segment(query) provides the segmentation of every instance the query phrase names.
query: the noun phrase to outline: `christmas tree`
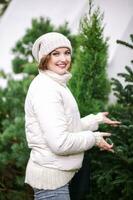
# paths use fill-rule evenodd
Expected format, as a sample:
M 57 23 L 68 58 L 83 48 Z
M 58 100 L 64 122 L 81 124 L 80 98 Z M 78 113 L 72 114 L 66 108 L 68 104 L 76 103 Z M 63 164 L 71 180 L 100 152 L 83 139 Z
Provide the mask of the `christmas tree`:
M 124 85 L 117 79 L 113 78 L 112 81 L 113 86 L 114 94 L 117 98 L 117 103 L 109 107 L 110 115 L 120 121 L 121 121 L 121 126 L 109 128 L 105 130 L 112 133 L 112 139 L 114 143 L 114 150 L 115 150 L 114 154 L 101 152 L 98 158 L 94 158 L 92 166 L 93 170 L 92 178 L 92 182 L 94 186 L 92 186 L 92 191 L 89 198 L 93 200 L 97 198 L 100 200 L 106 200 L 106 199 L 110 200 L 114 199 L 121 200 L 131 200 L 133 195 L 133 175 L 132 171 L 133 167 L 133 68 L 132 63 L 133 65 L 133 60 L 131 60 L 131 66 L 125 66 L 125 73 L 119 73 L 118 76 L 124 79 L 125 84 Z M 122 41 L 119 40 L 116 42 L 133 50 L 133 44 Z M 133 43 L 133 35 L 130 35 L 131 41 Z
M 81 21 L 80 30 L 80 35 L 78 39 L 79 47 L 76 52 L 75 61 L 72 67 L 72 71 L 73 77 L 70 83 L 70 87 L 73 93 L 77 100 L 82 117 L 91 113 L 98 112 L 104 109 L 108 99 L 108 95 L 110 90 L 110 85 L 107 77 L 106 68 L 107 70 L 108 49 L 107 38 L 104 38 L 103 31 L 104 31 L 103 20 L 103 13 L 102 15 L 99 8 L 94 10 L 92 1 L 90 0 L 89 3 L 89 12 L 85 15 Z

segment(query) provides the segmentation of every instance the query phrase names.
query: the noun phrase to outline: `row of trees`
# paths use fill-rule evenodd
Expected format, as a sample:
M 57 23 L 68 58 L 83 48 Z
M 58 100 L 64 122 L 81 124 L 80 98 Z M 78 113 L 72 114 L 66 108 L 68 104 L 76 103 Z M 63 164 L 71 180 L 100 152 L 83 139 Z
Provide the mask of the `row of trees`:
M 37 73 L 37 68 L 32 56 L 31 55 L 31 47 L 36 38 L 45 33 L 51 31 L 57 31 L 66 35 L 72 42 L 73 48 L 74 46 L 72 72 L 73 77 L 69 85 L 78 102 L 81 115 L 83 116 L 89 113 L 95 113 L 101 111 L 108 110 L 111 116 L 122 122 L 122 124 L 118 127 L 112 128 L 101 125 L 100 129 L 104 131 L 113 132 L 112 139 L 115 145 L 115 153 L 99 152 L 99 150 L 93 148 L 90 152 L 88 156 L 91 157 L 91 187 L 90 194 L 86 195 L 86 199 L 96 200 L 98 198 L 100 200 L 111 199 L 123 200 L 132 199 L 133 178 L 132 171 L 133 161 L 132 157 L 133 135 L 132 136 L 133 126 L 132 122 L 133 116 L 133 72 L 132 67 L 126 66 L 127 73 L 118 74 L 125 79 L 126 86 L 123 86 L 117 79 L 113 79 L 112 82 L 114 91 L 117 98 L 117 104 L 107 107 L 108 97 L 110 90 L 110 84 L 106 74 L 108 55 L 108 41 L 103 36 L 104 27 L 103 24 L 103 15 L 101 14 L 99 9 L 93 10 L 92 1 L 90 1 L 90 9 L 87 15 L 82 19 L 80 27 L 80 33 L 77 35 L 72 35 L 66 23 L 60 27 L 56 27 L 47 19 L 33 19 L 31 28 L 29 28 L 23 38 L 19 40 L 13 49 L 14 58 L 12 64 L 14 73 L 19 73 L 23 74 L 22 80 L 15 80 L 11 77 L 1 72 L 1 76 L 6 76 L 8 81 L 6 89 L 0 88 L 0 200 L 11 200 L 9 199 L 19 200 L 25 199 L 29 200 L 33 199 L 32 193 L 29 187 L 24 186 L 24 179 L 26 163 L 29 156 L 29 152 L 25 138 L 24 121 L 24 100 L 30 83 Z M 123 44 L 132 49 L 133 49 L 133 45 L 118 40 L 119 43 Z M 133 44 L 133 35 L 131 35 L 131 41 Z

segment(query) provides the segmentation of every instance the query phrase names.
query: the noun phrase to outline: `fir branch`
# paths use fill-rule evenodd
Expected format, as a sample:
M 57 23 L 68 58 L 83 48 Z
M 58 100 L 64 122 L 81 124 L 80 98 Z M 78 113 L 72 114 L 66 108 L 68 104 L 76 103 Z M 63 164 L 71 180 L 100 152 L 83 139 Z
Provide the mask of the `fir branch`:
M 119 44 L 129 47 L 129 48 L 133 49 L 133 45 L 126 42 L 125 41 L 117 40 L 116 42 Z

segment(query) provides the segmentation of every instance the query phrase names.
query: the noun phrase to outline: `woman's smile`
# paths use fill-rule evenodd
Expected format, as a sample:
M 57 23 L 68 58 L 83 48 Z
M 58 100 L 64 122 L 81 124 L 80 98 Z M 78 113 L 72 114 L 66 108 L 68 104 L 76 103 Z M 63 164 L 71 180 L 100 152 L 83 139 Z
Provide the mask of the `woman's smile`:
M 60 68 L 66 68 L 67 64 L 65 63 L 57 63 L 56 66 Z

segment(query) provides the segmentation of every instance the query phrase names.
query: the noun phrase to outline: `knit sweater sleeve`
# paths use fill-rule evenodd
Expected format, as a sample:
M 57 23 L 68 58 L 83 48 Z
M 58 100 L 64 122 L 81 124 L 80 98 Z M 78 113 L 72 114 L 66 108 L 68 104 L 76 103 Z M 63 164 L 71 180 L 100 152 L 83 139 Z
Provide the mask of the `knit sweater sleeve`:
M 36 95 L 33 101 L 33 106 L 34 112 L 38 121 L 43 134 L 43 138 L 46 142 L 50 150 L 56 154 L 61 155 L 67 155 L 76 154 L 82 152 L 91 148 L 95 145 L 96 140 L 94 135 L 91 131 L 71 132 L 68 131 L 68 125 L 64 111 L 64 107 L 63 105 L 62 98 L 59 92 L 52 90 L 53 91 L 48 90 L 45 94 L 41 92 L 36 91 Z
M 99 125 L 99 124 L 103 123 L 103 114 L 101 113 L 99 113 L 95 115 L 93 114 L 88 115 L 85 117 L 81 118 L 82 130 L 87 130 L 96 131 L 98 129 Z

